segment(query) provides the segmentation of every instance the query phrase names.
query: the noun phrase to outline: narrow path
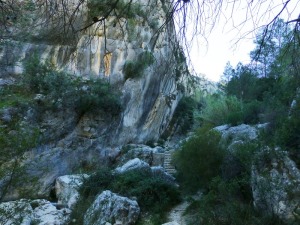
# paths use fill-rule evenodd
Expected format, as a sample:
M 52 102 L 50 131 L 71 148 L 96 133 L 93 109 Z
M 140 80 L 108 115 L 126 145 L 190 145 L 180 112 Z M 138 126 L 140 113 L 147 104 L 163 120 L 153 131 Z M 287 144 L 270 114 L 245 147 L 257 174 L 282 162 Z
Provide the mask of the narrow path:
M 171 221 L 162 225 L 186 225 L 183 215 L 184 212 L 189 205 L 190 204 L 186 201 L 174 207 L 169 213 L 168 217 L 168 221 Z

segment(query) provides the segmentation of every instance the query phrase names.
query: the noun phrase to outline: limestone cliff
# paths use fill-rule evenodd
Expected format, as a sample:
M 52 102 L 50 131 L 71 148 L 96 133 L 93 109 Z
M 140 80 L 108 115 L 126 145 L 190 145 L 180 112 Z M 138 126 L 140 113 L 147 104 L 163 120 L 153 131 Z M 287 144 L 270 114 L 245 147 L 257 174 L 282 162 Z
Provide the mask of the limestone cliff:
M 157 139 L 167 126 L 171 118 L 175 108 L 184 91 L 180 81 L 187 79 L 188 73 L 183 54 L 176 39 L 173 23 L 169 23 L 164 27 L 167 15 L 164 8 L 169 7 L 163 0 L 136 0 L 129 3 L 133 6 L 127 10 L 132 10 L 131 14 L 125 13 L 118 18 L 114 16 L 108 17 L 104 20 L 90 26 L 91 14 L 101 19 L 102 14 L 96 15 L 89 4 L 81 4 L 76 14 L 75 29 L 79 30 L 83 27 L 88 27 L 79 32 L 71 39 L 64 39 L 59 35 L 67 35 L 61 31 L 56 30 L 55 26 L 63 19 L 63 15 L 56 12 L 52 17 L 53 24 L 49 23 L 42 25 L 45 15 L 36 12 L 37 16 L 31 16 L 31 24 L 40 24 L 32 27 L 25 41 L 13 40 L 3 42 L 0 54 L 0 64 L 2 64 L 1 77 L 9 73 L 22 74 L 22 61 L 33 54 L 39 54 L 41 61 L 49 61 L 59 69 L 78 76 L 91 77 L 99 77 L 107 80 L 121 90 L 123 110 L 119 123 L 114 132 L 110 135 L 116 145 L 128 142 L 143 142 Z M 127 78 L 123 68 L 126 63 L 136 64 L 141 63 L 143 54 L 149 54 L 155 59 L 145 67 L 130 72 L 142 74 L 140 78 Z M 66 7 L 68 12 L 72 12 L 79 1 L 73 0 Z M 12 25 L 11 30 L 21 36 L 21 29 Z M 127 5 L 130 1 L 120 1 Z
M 28 24 L 24 28 L 12 23 L 7 32 L 12 35 L 10 39 L 1 40 L 0 47 L 0 74 L 1 82 L 9 85 L 20 78 L 24 69 L 23 63 L 33 55 L 37 55 L 41 61 L 53 63 L 56 69 L 84 79 L 99 78 L 104 79 L 120 92 L 122 105 L 121 115 L 116 118 L 108 114 L 91 112 L 78 115 L 66 106 L 61 104 L 56 111 L 39 111 L 27 105 L 22 112 L 15 107 L 11 107 L 0 111 L 0 126 L 4 119 L 10 122 L 17 114 L 24 124 L 30 126 L 38 122 L 38 129 L 43 139 L 35 149 L 26 149 L 26 153 L 20 158 L 14 155 L 15 160 L 1 162 L 0 171 L 4 171 L 0 176 L 0 200 L 17 199 L 24 196 L 29 196 L 33 198 L 49 196 L 53 182 L 59 176 L 73 173 L 85 168 L 93 168 L 109 164 L 120 154 L 121 146 L 127 143 L 141 143 L 157 140 L 169 124 L 178 102 L 182 96 L 190 91 L 187 85 L 189 75 L 184 55 L 176 39 L 173 22 L 165 24 L 167 15 L 164 8 L 169 7 L 163 0 L 135 1 L 116 1 L 122 3 L 131 3 L 134 7 L 119 16 L 110 16 L 98 22 L 90 23 L 104 16 L 93 11 L 95 5 L 84 4 L 86 1 L 67 1 L 70 5 L 64 5 L 64 9 L 71 13 L 77 3 L 83 3 L 78 7 L 72 28 L 78 31 L 73 36 L 68 29 L 60 24 L 65 15 L 61 13 L 60 5 L 50 5 L 42 7 L 54 7 L 55 11 L 51 15 L 51 20 L 46 20 L 47 15 L 34 8 L 32 14 L 28 13 Z M 37 94 L 34 100 L 42 104 L 44 96 Z M 18 174 L 14 173 L 15 165 L 23 167 Z M 16 131 L 9 132 L 12 136 Z M 102 1 L 89 1 L 96 3 Z

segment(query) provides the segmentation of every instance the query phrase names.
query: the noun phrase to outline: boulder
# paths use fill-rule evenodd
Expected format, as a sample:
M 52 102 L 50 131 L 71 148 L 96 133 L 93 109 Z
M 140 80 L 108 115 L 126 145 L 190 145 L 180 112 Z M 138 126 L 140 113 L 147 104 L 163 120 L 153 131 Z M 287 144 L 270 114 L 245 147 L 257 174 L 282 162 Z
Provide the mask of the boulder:
M 123 146 L 122 151 L 123 155 L 120 157 L 119 162 L 123 164 L 128 161 L 132 159 L 138 158 L 142 160 L 150 165 L 152 165 L 153 159 L 153 149 L 150 147 L 146 145 L 138 144 L 131 144 Z
M 227 126 L 229 125 L 224 125 L 216 127 L 213 129 L 221 133 L 221 139 L 220 144 L 227 147 L 230 150 L 234 150 L 234 145 L 239 144 L 257 139 L 258 135 L 258 128 L 249 125 L 243 124 L 233 127 Z
M 167 173 L 163 167 L 159 166 L 155 166 L 151 167 L 145 162 L 137 158 L 130 160 L 122 166 L 121 167 L 117 167 L 115 170 L 116 173 L 124 173 L 133 170 L 142 170 L 151 172 L 154 176 L 156 176 L 169 183 L 176 186 L 178 185 L 176 182 L 174 177 L 168 173 Z
M 221 135 L 220 145 L 227 150 L 221 167 L 221 172 L 222 178 L 229 180 L 236 177 L 245 172 L 245 165 L 241 162 L 237 156 L 237 151 L 242 148 L 248 143 L 257 139 L 260 127 L 261 126 L 253 126 L 243 124 L 233 127 L 226 125 L 219 126 L 214 128 L 214 130 L 218 131 Z
M 79 193 L 78 191 L 84 180 L 84 179 L 88 178 L 88 174 L 81 174 L 79 175 L 69 175 L 61 176 L 56 179 L 55 188 L 56 196 L 58 199 L 58 204 L 62 206 L 66 206 L 70 208 L 73 208 L 79 198 Z
M 137 202 L 128 198 L 120 196 L 111 192 L 107 190 L 108 191 L 104 191 L 96 197 L 96 199 L 94 202 L 86 212 L 84 216 L 84 225 L 96 225 L 117 224 L 127 225 L 134 224 L 137 220 L 139 216 L 140 209 Z
M 33 209 L 32 218 L 32 223 L 30 224 L 45 225 L 64 225 L 68 222 L 71 211 L 72 210 L 66 209 L 68 208 L 57 209 L 54 204 L 53 204 L 46 200 L 34 200 L 30 203 Z
M 124 173 L 133 170 L 137 169 L 142 170 L 140 169 L 150 170 L 150 168 L 149 164 L 137 158 L 130 160 L 122 166 L 121 167 L 117 167 L 115 170 L 116 173 Z
M 66 224 L 69 219 L 69 216 L 71 212 L 69 209 L 57 209 L 53 204 L 46 200 L 33 200 L 21 199 L 21 200 L 2 203 L 0 205 L 0 224 L 5 225 L 29 225 L 33 224 L 40 225 L 62 225 Z
M 276 215 L 280 218 L 286 221 L 295 221 L 300 219 L 300 172 L 293 161 L 289 158 L 287 153 L 278 149 L 265 148 L 257 156 L 258 160 L 252 167 L 251 184 L 255 208 L 262 212 L 271 215 Z
M 156 167 L 151 167 L 151 171 L 153 175 L 159 177 L 163 180 L 173 185 L 177 186 L 178 184 L 176 182 L 174 177 L 168 173 L 167 173 L 163 167 L 159 166 L 154 166 Z
M 170 222 L 162 224 L 163 225 L 181 225 L 175 221 L 171 221 L 173 222 Z
M 163 164 L 163 158 L 165 149 L 163 147 L 157 146 L 153 148 L 149 146 L 141 144 L 129 144 L 124 146 L 123 145 L 121 152 L 122 156 L 118 159 L 118 164 L 123 164 L 128 161 L 135 158 L 138 158 L 147 163 L 151 166 L 162 166 Z
M 22 200 L 9 202 L 1 203 L 0 206 L 0 224 L 7 225 L 21 224 L 22 225 L 30 225 L 31 223 L 32 208 L 29 201 L 24 199 L 20 199 Z

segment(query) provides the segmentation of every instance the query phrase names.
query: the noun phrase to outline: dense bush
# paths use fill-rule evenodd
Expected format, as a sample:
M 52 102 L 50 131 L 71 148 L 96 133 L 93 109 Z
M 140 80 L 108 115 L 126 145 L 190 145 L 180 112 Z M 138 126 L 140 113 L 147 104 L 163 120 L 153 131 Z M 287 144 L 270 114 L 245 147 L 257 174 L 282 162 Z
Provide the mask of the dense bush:
M 253 164 L 258 147 L 256 143 L 243 144 L 235 146 L 234 153 L 226 153 L 226 156 L 224 157 L 225 152 L 217 152 L 212 149 L 218 149 L 218 141 L 210 136 L 205 136 L 202 132 L 203 137 L 200 143 L 191 139 L 188 146 L 192 145 L 194 150 L 182 152 L 177 156 L 179 161 L 184 159 L 185 170 L 178 169 L 180 173 L 185 182 L 181 183 L 184 189 L 194 187 L 196 190 L 202 187 L 204 182 L 206 187 L 199 201 L 193 201 L 185 213 L 189 215 L 189 224 L 228 225 L 237 225 L 244 224 L 248 225 L 267 224 L 284 224 L 281 220 L 275 216 L 266 216 L 255 210 L 253 203 L 250 180 L 251 174 L 251 168 Z M 227 169 L 235 170 L 234 162 L 239 162 L 240 168 L 240 172 L 230 177 L 224 176 L 223 171 L 224 162 L 228 164 L 228 154 L 233 154 L 234 160 Z M 206 145 L 202 143 L 208 143 L 211 141 L 217 144 Z M 205 152 L 206 154 L 199 155 L 198 152 Z M 232 174 L 233 171 L 226 171 Z M 189 175 L 193 172 L 193 176 Z M 186 179 L 190 179 L 188 183 Z M 215 159 L 216 156 L 219 160 Z M 222 167 L 222 173 L 220 169 Z
M 178 180 L 182 185 L 185 190 L 189 192 L 193 192 L 198 190 L 202 188 L 207 188 L 209 183 L 212 178 L 220 174 L 221 165 L 224 157 L 224 152 L 219 146 L 220 135 L 216 132 L 208 129 L 210 128 L 203 127 L 197 132 L 195 136 L 191 138 L 183 145 L 181 149 L 176 152 L 173 160 L 177 170 L 177 176 Z
M 274 132 L 273 131 L 274 137 L 270 140 L 272 140 L 274 144 L 281 146 L 285 150 L 289 151 L 291 158 L 295 161 L 299 168 L 300 166 L 300 154 L 299 150 L 300 144 L 300 104 L 298 103 L 300 99 L 298 98 L 297 97 L 297 102 L 294 106 L 294 107 L 289 109 L 289 115 L 285 115 L 287 116 L 282 118 L 275 124 L 277 125 Z
M 80 190 L 81 198 L 76 207 L 72 213 L 72 219 L 74 219 L 78 222 L 75 224 L 82 224 L 82 221 L 84 213 L 93 201 L 97 194 L 98 194 L 105 190 L 110 190 L 115 193 L 131 198 L 136 198 L 138 203 L 141 208 L 142 212 L 147 213 L 145 212 L 151 213 L 152 216 L 157 219 L 158 224 L 162 224 L 165 214 L 170 208 L 178 203 L 180 199 L 180 195 L 177 188 L 159 177 L 152 174 L 152 172 L 147 170 L 137 170 L 129 171 L 123 174 L 114 174 L 106 168 L 99 171 L 84 182 Z
M 115 116 L 119 114 L 121 110 L 121 104 L 120 100 L 119 93 L 113 90 L 108 82 L 100 79 L 91 80 L 79 83 L 78 94 L 77 98 L 75 102 L 75 107 L 80 113 L 84 113 L 90 111 L 95 111 L 100 110 L 111 115 Z M 82 83 L 84 84 L 82 87 Z
M 200 117 L 203 121 L 211 124 L 215 126 L 225 124 L 237 125 L 243 122 L 244 113 L 243 110 L 243 103 L 235 97 L 233 96 L 213 95 L 207 97 L 201 114 Z
M 95 17 L 99 18 L 107 16 L 107 13 L 113 11 L 111 10 L 116 11 L 118 16 L 123 17 L 128 19 L 135 18 L 135 16 L 140 16 L 145 17 L 145 13 L 144 13 L 142 5 L 138 2 L 131 2 L 129 3 L 123 0 L 100 0 L 102 1 L 96 0 L 89 0 L 87 6 L 89 10 L 89 15 L 91 19 Z
M 183 97 L 179 102 L 177 107 L 174 113 L 173 117 L 176 121 L 177 119 L 177 125 L 181 127 L 180 128 L 179 132 L 181 133 L 185 133 L 192 128 L 192 127 L 194 123 L 194 111 L 196 110 L 197 106 L 197 102 L 191 97 Z
M 195 120 L 195 110 L 197 110 L 198 106 L 197 102 L 191 97 L 183 97 L 179 102 L 176 108 L 171 121 L 168 127 L 165 131 L 162 136 L 162 139 L 166 139 L 171 135 L 172 135 L 174 131 L 179 133 L 180 134 L 185 134 L 190 130 L 191 130 L 194 124 Z
M 125 77 L 125 79 L 132 78 L 138 78 L 142 76 L 144 72 L 145 69 L 149 66 L 153 64 L 155 59 L 152 53 L 148 51 L 144 51 L 138 55 L 137 60 L 133 62 L 134 61 L 129 61 L 125 63 L 123 70 Z
M 242 225 L 240 224 L 249 225 L 283 225 L 284 223 L 280 219 L 275 216 L 270 216 L 262 215 L 254 209 L 251 198 L 249 200 L 249 189 L 245 188 L 245 187 L 249 186 L 248 181 L 249 180 L 244 177 L 227 181 L 217 177 L 213 179 L 210 185 L 208 193 L 204 194 L 200 201 L 194 201 L 189 207 L 186 213 L 191 214 L 189 224 L 224 225 Z
M 66 73 L 57 71 L 49 64 L 44 64 L 40 62 L 36 55 L 25 63 L 25 72 L 23 76 L 23 82 L 26 89 L 31 93 L 44 95 L 46 99 L 44 107 L 47 107 L 51 109 L 56 109 L 60 107 L 69 108 L 74 108 L 80 114 L 90 111 L 102 111 L 111 115 L 118 115 L 121 110 L 121 105 L 118 93 L 112 89 L 109 83 L 105 80 L 97 79 L 84 80 L 81 78 L 76 78 Z

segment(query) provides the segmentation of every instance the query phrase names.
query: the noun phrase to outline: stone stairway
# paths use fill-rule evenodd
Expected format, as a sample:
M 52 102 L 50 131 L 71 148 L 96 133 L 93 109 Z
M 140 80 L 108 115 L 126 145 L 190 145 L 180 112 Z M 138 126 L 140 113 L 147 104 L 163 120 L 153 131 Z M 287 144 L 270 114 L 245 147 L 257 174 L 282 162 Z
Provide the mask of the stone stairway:
M 172 156 L 172 155 L 174 151 L 168 151 L 164 153 L 164 162 L 163 166 L 166 172 L 170 174 L 175 174 L 176 172 L 176 171 L 175 167 L 171 164 Z

